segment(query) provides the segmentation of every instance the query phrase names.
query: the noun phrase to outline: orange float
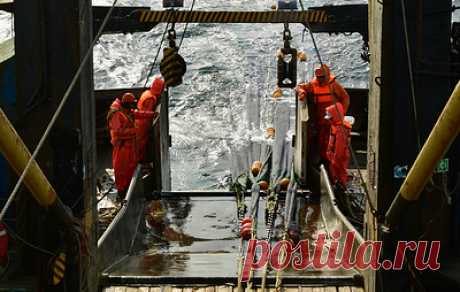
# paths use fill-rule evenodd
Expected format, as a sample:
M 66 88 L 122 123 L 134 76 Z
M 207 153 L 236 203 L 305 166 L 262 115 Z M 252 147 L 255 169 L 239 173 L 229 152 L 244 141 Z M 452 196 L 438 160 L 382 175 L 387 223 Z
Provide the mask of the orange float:
M 287 190 L 288 186 L 290 182 L 289 178 L 284 178 L 282 179 L 278 182 L 281 187 L 282 190 Z
M 270 127 L 266 129 L 266 137 L 269 138 L 274 138 L 275 136 L 275 128 L 271 127 Z
M 254 161 L 251 167 L 251 171 L 254 177 L 255 175 L 255 177 L 260 173 L 262 166 L 262 162 L 258 160 L 256 161 Z
M 264 180 L 262 181 L 261 181 L 258 183 L 260 187 L 261 190 L 267 190 L 269 186 L 268 182 Z

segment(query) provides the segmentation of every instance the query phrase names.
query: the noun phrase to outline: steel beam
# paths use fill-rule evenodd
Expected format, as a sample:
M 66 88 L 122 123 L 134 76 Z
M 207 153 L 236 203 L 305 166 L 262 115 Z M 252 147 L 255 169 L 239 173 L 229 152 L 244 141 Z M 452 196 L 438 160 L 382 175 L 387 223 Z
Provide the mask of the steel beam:
M 171 145 L 171 138 L 169 132 L 169 92 L 167 89 L 161 96 L 161 103 L 160 126 L 160 139 L 161 167 L 161 186 L 163 191 L 171 191 L 171 175 L 170 158 L 170 154 L 169 149 Z
M 11 0 L 0 0 L 0 10 L 4 10 L 9 12 L 13 12 L 14 10 L 14 2 Z
M 131 17 L 138 20 L 139 23 L 162 23 L 166 22 L 173 23 L 313 23 L 327 23 L 329 17 L 326 10 L 322 9 L 310 9 L 305 11 L 177 11 L 171 10 L 163 11 L 141 10 L 134 12 Z
M 305 11 L 196 11 L 192 12 L 188 11 L 173 11 L 169 10 L 161 11 L 152 11 L 145 7 L 124 7 L 116 8 L 113 15 L 104 31 L 106 33 L 146 31 L 151 29 L 160 22 L 168 22 L 217 23 L 297 23 L 308 24 L 313 32 L 332 33 L 351 33 L 356 32 L 360 33 L 366 42 L 368 38 L 368 16 L 367 12 L 368 8 L 368 4 L 358 4 L 354 5 L 345 5 L 333 6 L 311 7 Z M 93 6 L 94 22 L 94 27 L 98 28 L 109 7 L 103 7 Z
M 130 16 L 140 10 L 150 9 L 147 7 L 116 7 L 113 11 L 111 16 L 108 22 L 104 28 L 104 33 L 108 34 L 111 33 L 127 33 L 143 31 L 149 31 L 157 24 L 153 23 L 140 23 Z M 92 10 L 93 16 L 93 31 L 96 32 L 98 31 L 110 7 L 102 6 L 93 6 Z

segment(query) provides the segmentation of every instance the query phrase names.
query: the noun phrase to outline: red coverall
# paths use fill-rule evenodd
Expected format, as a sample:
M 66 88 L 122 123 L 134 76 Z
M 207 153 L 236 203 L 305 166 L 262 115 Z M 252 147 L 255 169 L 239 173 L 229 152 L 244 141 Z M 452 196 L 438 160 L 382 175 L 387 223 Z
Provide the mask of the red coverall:
M 306 97 L 314 106 L 312 113 L 313 126 L 316 130 L 317 136 L 316 140 L 319 145 L 320 156 L 323 160 L 327 160 L 327 150 L 330 132 L 330 123 L 325 120 L 326 108 L 335 102 L 339 102 L 343 105 L 344 113 L 347 112 L 349 105 L 349 96 L 343 87 L 335 80 L 335 76 L 332 75 L 327 65 L 323 65 L 323 69 L 320 68 L 316 69 L 315 73 L 316 77 L 310 82 L 301 84 L 297 87 L 298 98 L 303 101 Z M 323 81 L 319 78 L 325 73 L 325 77 Z M 313 135 L 309 133 L 310 140 Z
M 137 106 L 139 110 L 144 111 L 153 111 L 156 106 L 158 100 L 164 89 L 164 80 L 159 78 L 155 78 L 149 90 L 144 91 L 141 97 L 138 101 Z M 135 123 L 138 130 L 138 145 L 139 151 L 138 158 L 139 156 L 139 161 L 143 161 L 145 157 L 146 148 L 148 140 L 149 135 L 149 131 L 152 125 L 153 121 L 153 116 L 152 118 L 140 119 L 136 119 Z
M 113 145 L 112 160 L 115 178 L 115 184 L 120 195 L 127 191 L 133 174 L 137 164 L 138 163 L 136 139 L 137 130 L 135 127 L 135 118 L 143 119 L 152 118 L 154 114 L 153 112 L 138 111 L 134 111 L 122 108 L 120 99 L 116 99 L 112 104 L 107 117 L 111 138 L 111 144 Z
M 7 264 L 8 260 L 8 237 L 5 226 L 1 223 L 0 224 L 0 266 L 4 266 Z
M 329 164 L 329 174 L 333 184 L 338 183 L 344 188 L 346 187 L 348 180 L 347 170 L 349 165 L 350 155 L 348 146 L 350 142 L 351 125 L 343 119 L 344 117 L 344 111 L 342 105 L 336 102 L 337 108 L 334 104 L 326 108 L 327 115 L 331 118 L 327 119 L 331 126 L 331 130 L 329 139 L 329 143 L 327 153 Z

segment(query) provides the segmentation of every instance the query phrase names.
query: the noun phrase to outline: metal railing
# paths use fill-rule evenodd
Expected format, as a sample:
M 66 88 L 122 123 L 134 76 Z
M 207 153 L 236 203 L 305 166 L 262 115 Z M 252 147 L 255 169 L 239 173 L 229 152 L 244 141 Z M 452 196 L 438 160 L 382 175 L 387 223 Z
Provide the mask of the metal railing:
M 98 270 L 101 271 L 130 253 L 132 248 L 137 231 L 143 212 L 144 201 L 145 201 L 142 188 L 142 176 L 141 166 L 138 165 L 130 183 L 126 196 L 126 201 L 108 227 L 98 240 L 97 249 L 98 259 L 97 257 Z

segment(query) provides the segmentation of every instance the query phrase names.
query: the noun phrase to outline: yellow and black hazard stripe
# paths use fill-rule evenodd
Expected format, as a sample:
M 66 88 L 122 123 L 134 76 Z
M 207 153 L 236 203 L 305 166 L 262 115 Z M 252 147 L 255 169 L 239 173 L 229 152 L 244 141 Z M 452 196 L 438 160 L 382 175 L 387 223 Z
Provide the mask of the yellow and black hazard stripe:
M 239 11 L 161 11 L 141 10 L 139 13 L 139 22 L 144 23 L 161 23 L 159 22 L 190 23 L 304 23 L 323 24 L 328 22 L 328 16 L 326 10 L 316 9 L 315 10 L 295 11 L 257 11 L 255 12 Z
M 65 276 L 66 264 L 66 257 L 65 253 L 61 253 L 53 259 L 52 264 L 51 283 L 55 286 L 59 285 L 64 277 Z

